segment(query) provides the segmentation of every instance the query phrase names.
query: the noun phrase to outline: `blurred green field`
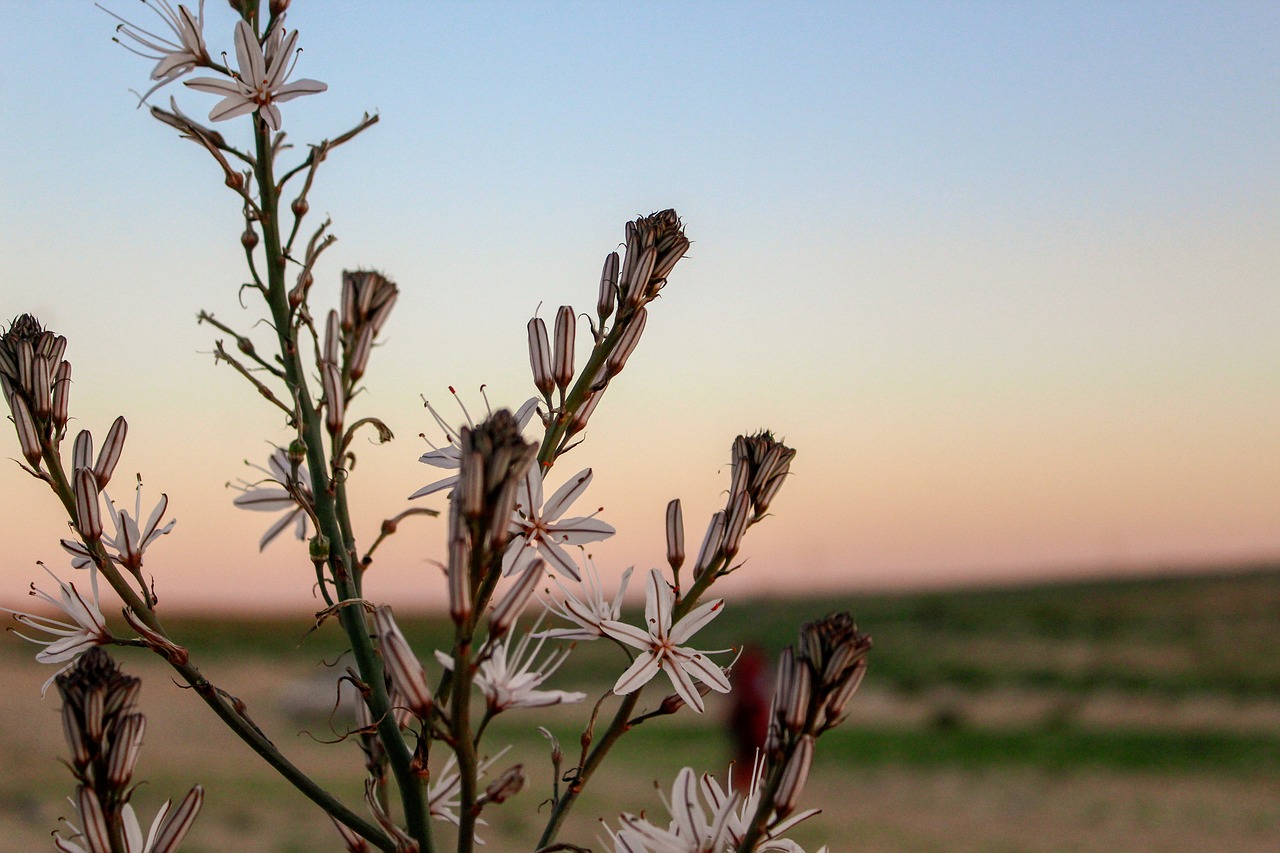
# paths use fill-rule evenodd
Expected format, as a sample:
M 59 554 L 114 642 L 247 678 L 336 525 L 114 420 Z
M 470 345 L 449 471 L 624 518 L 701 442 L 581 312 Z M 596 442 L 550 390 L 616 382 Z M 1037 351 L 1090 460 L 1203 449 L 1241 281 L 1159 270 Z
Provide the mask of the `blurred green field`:
M 837 609 L 849 609 L 875 640 L 869 673 L 845 726 L 821 738 L 808 800 L 825 811 L 794 834 L 809 850 L 827 842 L 833 851 L 1276 851 L 1280 842 L 1280 566 L 1186 576 L 889 595 L 830 596 L 819 600 L 734 601 L 697 639 L 703 649 L 752 643 L 773 653 L 793 641 L 798 624 Z M 151 723 L 139 773 L 148 780 L 135 797 L 145 813 L 199 779 L 210 790 L 206 810 L 183 852 L 340 850 L 336 835 L 310 803 L 279 782 L 194 699 L 172 685 L 159 661 L 122 649 L 124 668 L 146 678 L 141 705 Z M 330 744 L 347 725 L 344 709 L 334 710 L 333 680 L 346 664 L 343 639 L 334 625 L 309 634 L 304 616 L 296 621 L 239 618 L 167 620 L 211 679 L 247 701 L 250 712 L 293 760 L 357 803 L 361 761 L 353 743 Z M 52 850 L 49 836 L 70 792 L 54 695 L 40 703 L 37 689 L 49 671 L 30 662 L 31 647 L 13 638 L 0 646 L 6 718 L 16 722 L 0 731 L 0 850 Z M 563 839 L 600 849 L 597 818 L 613 820 L 621 809 L 664 814 L 654 781 L 665 787 L 681 765 L 721 773 L 729 760 L 724 701 L 712 696 L 707 713 L 644 724 L 623 739 L 606 783 L 582 801 Z M 514 802 L 487 815 L 489 851 L 530 850 L 540 824 L 535 805 L 549 794 L 551 774 L 536 712 L 510 712 L 496 722 L 487 743 L 514 745 L 502 763 L 523 762 L 531 784 Z M 601 694 L 621 669 L 620 651 L 604 643 L 580 644 L 552 686 Z M 447 645 L 448 627 L 440 618 L 401 618 L 402 628 L 431 668 L 430 649 Z M 555 708 L 551 725 L 572 757 L 586 709 Z M 666 688 L 645 695 L 655 704 Z

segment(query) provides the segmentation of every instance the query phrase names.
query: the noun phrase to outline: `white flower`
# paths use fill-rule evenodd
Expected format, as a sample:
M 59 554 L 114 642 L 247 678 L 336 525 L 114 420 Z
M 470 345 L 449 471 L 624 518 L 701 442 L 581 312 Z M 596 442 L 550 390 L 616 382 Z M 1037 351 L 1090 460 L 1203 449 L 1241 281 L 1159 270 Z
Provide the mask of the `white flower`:
M 663 829 L 633 815 L 624 815 L 622 819 L 624 828 L 620 833 L 623 846 L 617 846 L 618 851 L 650 850 L 654 853 L 721 853 L 737 848 L 728 846 L 728 826 L 736 801 L 735 797 L 714 806 L 710 821 L 699 799 L 697 783 L 692 769 L 687 767 L 678 772 L 667 807 L 673 818 L 668 829 Z M 645 846 L 636 847 L 637 842 Z M 615 845 L 619 839 L 615 835 Z
M 251 27 L 243 20 L 237 22 L 235 36 L 238 71 L 229 79 L 202 77 L 186 81 L 186 85 L 194 89 L 224 96 L 208 115 L 211 121 L 220 121 L 257 111 L 271 131 L 279 131 L 282 119 L 277 104 L 297 97 L 327 91 L 327 84 L 308 78 L 285 84 L 296 63 L 295 47 L 299 31 L 285 33 L 282 17 L 278 17 L 266 37 L 264 52 Z
M 461 451 L 459 445 L 459 433 L 449 425 L 430 404 L 426 403 L 426 407 L 448 439 L 449 444 L 438 448 L 432 445 L 433 450 L 422 455 L 418 461 L 441 469 L 457 471 L 461 464 Z M 453 488 L 458 481 L 459 474 L 453 474 L 424 486 L 409 496 L 410 500 Z M 537 398 L 529 398 L 515 414 L 517 429 L 521 431 L 527 426 L 536 410 L 538 402 Z M 475 428 L 466 408 L 459 402 L 469 427 Z
M 456 767 L 456 756 L 450 753 L 446 762 L 439 772 L 433 776 L 436 781 L 429 785 L 427 793 L 429 813 L 433 818 L 459 825 L 459 819 L 456 812 L 460 805 L 460 777 Z M 509 745 L 490 758 L 480 761 L 477 766 L 477 779 L 481 778 L 487 770 L 509 750 Z M 478 819 L 476 823 L 482 825 L 487 823 L 482 819 Z M 485 844 L 477 835 L 475 840 L 479 844 Z
M 295 524 L 295 537 L 300 540 L 306 540 L 308 528 L 306 512 L 295 497 L 295 490 L 309 504 L 312 498 L 309 473 L 304 463 L 299 465 L 296 483 L 292 481 L 291 464 L 285 449 L 277 448 L 268 460 L 269 470 L 256 465 L 251 466 L 267 474 L 269 478 L 266 482 L 274 483 L 277 487 L 244 483 L 232 487 L 244 492 L 232 502 L 238 507 L 253 511 L 285 511 L 284 515 L 269 528 L 260 540 L 260 551 L 291 525 Z M 288 487 L 292 483 L 294 490 Z
M 48 664 L 60 663 L 65 664 L 44 683 L 41 693 L 43 697 L 55 677 L 70 666 L 80 654 L 94 646 L 109 644 L 114 639 L 108 630 L 99 603 L 97 568 L 90 566 L 91 598 L 87 599 L 70 583 L 61 582 L 49 569 L 45 569 L 60 587 L 60 597 L 56 598 L 32 585 L 29 594 L 51 604 L 71 618 L 71 623 L 6 608 L 0 609 L 13 615 L 16 621 L 52 636 L 49 640 L 30 637 L 15 630 L 17 635 L 29 641 L 46 647 L 35 655 L 38 662 Z
M 585 561 L 585 577 L 581 582 L 582 596 L 576 595 L 553 575 L 552 579 L 560 589 L 564 596 L 563 600 L 545 599 L 543 604 L 547 611 L 575 624 L 580 627 L 555 629 L 539 632 L 534 636 L 568 640 L 594 640 L 606 635 L 602 626 L 604 622 L 620 619 L 623 597 L 634 568 L 628 568 L 623 574 L 616 594 L 611 602 L 605 598 L 594 562 L 588 557 Z
M 542 480 L 540 466 L 534 461 L 519 486 L 516 511 L 509 528 L 513 538 L 503 558 L 504 574 L 510 574 L 529 557 L 520 555 L 528 548 L 534 548 L 556 570 L 575 580 L 580 580 L 577 564 L 561 545 L 580 545 L 605 539 L 616 531 L 612 526 L 591 516 L 561 519 L 563 514 L 590 484 L 592 473 L 590 468 L 580 471 L 554 493 L 544 504 Z
M 699 714 L 704 710 L 703 700 L 691 679 L 696 678 L 712 689 L 724 693 L 730 691 L 730 684 L 720 668 L 706 658 L 706 653 L 682 646 L 701 628 L 717 616 L 724 604 L 721 598 L 699 606 L 672 625 L 673 594 L 657 568 L 651 570 L 646 592 L 646 631 L 616 620 L 605 621 L 601 627 L 607 635 L 641 650 L 641 654 L 617 681 L 613 689 L 616 694 L 630 694 L 650 681 L 660 669 L 665 670 L 679 696 Z
M 701 791 L 709 806 L 718 811 L 727 803 L 738 803 L 738 807 L 729 812 L 727 826 L 727 849 L 737 850 L 747 832 L 759 806 L 763 779 L 764 765 L 763 757 L 758 755 L 746 797 L 741 797 L 729 786 L 722 788 L 712 775 L 704 774 L 701 778 Z M 808 809 L 794 814 L 770 826 L 755 850 L 761 853 L 805 853 L 794 841 L 777 837 L 801 822 L 819 813 L 819 809 Z M 732 778 L 732 772 L 726 775 L 727 780 Z
M 109 549 L 109 556 L 120 565 L 135 572 L 142 566 L 146 548 L 160 536 L 168 534 L 177 522 L 173 518 L 161 528 L 160 523 L 167 508 L 167 495 L 162 494 L 161 498 L 150 514 L 145 526 L 140 528 L 138 520 L 141 516 L 141 480 L 139 479 L 135 492 L 135 506 L 133 516 L 126 510 L 118 509 L 107 493 L 103 492 L 115 529 L 115 536 L 104 535 L 100 541 Z M 72 567 L 82 569 L 91 566 L 94 561 L 86 547 L 78 541 L 64 539 L 59 542 L 65 550 L 72 555 Z
M 104 7 L 98 6 L 121 22 L 116 28 L 117 33 L 135 42 L 139 47 L 132 46 L 117 38 L 113 39 L 134 54 L 158 61 L 151 74 L 151 80 L 159 81 L 141 97 L 144 102 L 150 94 L 200 65 L 208 65 L 210 60 L 202 33 L 204 0 L 199 0 L 198 12 L 194 15 L 184 4 L 175 9 L 168 0 L 154 0 L 155 6 L 144 0 L 144 4 L 156 12 L 171 32 L 172 36 L 153 33 L 127 21 Z
M 535 661 L 545 641 L 541 640 L 530 649 L 532 634 L 524 635 L 512 653 L 510 646 L 513 634 L 508 634 L 502 642 L 491 647 L 487 656 L 479 664 L 474 682 L 486 698 L 491 713 L 497 713 L 512 708 L 534 708 L 582 701 L 586 693 L 538 689 L 563 663 L 571 649 L 565 648 L 552 654 L 539 667 L 535 667 Z M 438 650 L 435 655 L 444 667 L 452 671 L 454 666 L 453 658 Z

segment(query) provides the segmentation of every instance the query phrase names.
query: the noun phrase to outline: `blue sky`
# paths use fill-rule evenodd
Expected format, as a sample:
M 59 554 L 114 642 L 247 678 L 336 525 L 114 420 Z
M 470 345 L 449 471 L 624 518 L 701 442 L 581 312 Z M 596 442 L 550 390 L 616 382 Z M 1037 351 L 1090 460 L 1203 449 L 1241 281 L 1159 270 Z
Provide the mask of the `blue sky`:
M 779 568 L 802 562 L 807 584 L 906 585 L 1280 554 L 1280 337 L 1279 6 L 1263 3 L 365 4 L 296 1 L 289 16 L 304 49 L 295 75 L 325 80 L 328 93 L 283 104 L 286 130 L 297 144 L 340 133 L 368 109 L 382 121 L 322 168 L 312 210 L 333 216 L 338 242 L 321 277 L 358 264 L 386 269 L 404 291 L 368 401 L 391 421 L 401 440 L 370 455 L 371 519 L 393 514 L 421 479 L 417 433 L 430 427 L 419 401 L 488 383 L 496 401 L 519 403 L 530 391 L 522 327 L 535 310 L 592 303 L 600 263 L 633 215 L 674 205 L 696 244 L 652 317 L 640 353 L 581 454 L 622 533 L 607 564 L 659 563 L 662 506 L 679 494 L 692 530 L 719 499 L 728 443 L 737 432 L 771 425 L 800 448 L 793 485 L 757 541 L 755 562 Z M 207 356 L 213 338 L 191 322 L 199 308 L 249 327 L 237 304 L 239 211 L 202 154 L 132 106 L 151 66 L 110 42 L 113 20 L 86 2 L 8 3 L 0 66 L 0 290 L 7 316 L 33 308 L 71 338 L 82 418 L 99 431 L 120 411 L 131 417 L 133 465 L 174 501 L 173 563 L 237 533 L 234 564 L 253 564 L 258 518 L 238 518 L 222 485 L 280 435 L 269 413 Z M 14 550 L 18 574 L 57 561 L 54 507 L 33 505 Z M 212 51 L 229 49 L 232 16 L 223 2 L 208 3 L 205 34 Z M 395 556 L 407 578 L 439 549 L 427 529 Z M 152 97 L 201 116 L 214 99 L 174 84 Z M 0 483 L 4 500 L 30 502 L 33 484 L 14 474 Z M 762 571 L 743 585 L 786 586 L 788 573 Z M 135 22 L 149 22 L 141 2 L 107 4 Z M 265 558 L 272 567 L 298 558 L 283 544 Z M 213 585 L 187 567 L 194 589 Z

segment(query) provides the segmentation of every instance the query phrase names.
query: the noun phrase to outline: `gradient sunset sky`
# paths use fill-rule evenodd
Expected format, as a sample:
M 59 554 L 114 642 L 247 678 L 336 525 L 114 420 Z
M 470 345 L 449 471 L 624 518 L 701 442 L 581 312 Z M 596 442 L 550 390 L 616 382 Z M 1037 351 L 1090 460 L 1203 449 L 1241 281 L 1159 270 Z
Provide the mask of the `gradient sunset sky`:
M 915 586 L 1276 558 L 1280 553 L 1280 11 L 1277 3 L 348 3 L 295 0 L 289 19 L 303 49 L 295 75 L 326 81 L 329 92 L 283 104 L 284 127 L 298 146 L 343 132 L 368 109 L 382 121 L 325 163 L 312 196 L 312 224 L 331 214 L 340 242 L 325 255 L 315 291 L 326 309 L 344 267 L 378 267 L 402 288 L 355 414 L 382 416 L 398 436 L 391 445 L 362 447 L 352 481 L 363 542 L 433 473 L 415 460 L 439 435 L 419 395 L 459 421 L 449 385 L 479 414 L 482 382 L 494 404 L 516 406 L 533 393 L 523 329 L 536 310 L 549 322 L 560 304 L 591 310 L 601 263 L 635 215 L 674 206 L 695 243 L 651 313 L 641 345 L 593 418 L 586 442 L 557 465 L 550 487 L 589 464 L 596 478 L 584 502 L 621 531 L 593 551 L 606 576 L 663 563 L 663 508 L 680 496 L 692 550 L 726 486 L 733 435 L 767 426 L 799 449 L 791 480 L 742 550 L 749 562 L 729 583 L 750 591 Z M 271 409 L 210 351 L 217 334 L 193 321 L 201 308 L 248 332 L 260 306 L 238 306 L 240 210 L 207 155 L 135 107 L 152 65 L 110 42 L 115 21 L 87 2 L 7 3 L 0 43 L 0 315 L 32 312 L 70 340 L 75 424 L 101 436 L 117 413 L 130 419 L 130 439 L 112 493 L 123 504 L 133 471 L 145 479 L 144 508 L 165 491 L 178 526 L 147 554 L 163 606 L 314 607 L 304 545 L 283 539 L 258 555 L 256 540 L 272 518 L 235 510 L 227 487 L 289 436 Z M 67 533 L 50 492 L 9 463 L 0 481 L 5 549 L 1 600 L 17 602 L 43 560 L 65 578 L 72 573 L 56 540 Z M 442 523 L 407 523 L 375 565 L 370 594 L 408 606 L 441 602 Z M 211 0 L 204 11 L 210 51 L 231 50 L 232 11 Z M 216 99 L 175 84 L 151 97 L 202 118 Z M 137 0 L 103 4 L 146 27 L 161 25 Z M 218 125 L 231 140 L 247 138 L 247 119 Z M 12 430 L 0 437 L 0 457 L 20 458 Z

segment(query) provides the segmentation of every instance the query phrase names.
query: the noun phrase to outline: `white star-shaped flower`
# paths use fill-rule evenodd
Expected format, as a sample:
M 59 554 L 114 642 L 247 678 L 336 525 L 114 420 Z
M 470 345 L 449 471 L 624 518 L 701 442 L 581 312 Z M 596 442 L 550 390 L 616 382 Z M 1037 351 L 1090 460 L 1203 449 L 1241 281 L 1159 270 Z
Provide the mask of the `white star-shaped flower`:
M 146 548 L 161 536 L 170 533 L 177 521 L 173 519 L 163 526 L 159 526 L 167 507 L 167 495 L 163 495 L 151 512 L 144 527 L 138 526 L 141 515 L 141 481 L 139 480 L 135 493 L 135 507 L 132 515 L 126 510 L 118 509 L 107 493 L 102 492 L 115 528 L 115 536 L 102 535 L 102 542 L 108 549 L 109 556 L 118 564 L 135 572 L 142 566 Z M 59 543 L 72 557 L 72 567 L 82 569 L 94 564 L 89 552 L 81 542 L 65 539 Z
M 118 37 L 114 40 L 130 51 L 145 58 L 157 61 L 150 78 L 158 82 L 141 97 L 144 102 L 150 94 L 198 66 L 209 64 L 210 60 L 203 36 L 203 12 L 204 0 L 199 0 L 198 12 L 194 14 L 183 4 L 175 9 L 168 0 L 143 1 L 162 19 L 172 35 L 157 34 L 137 26 L 103 7 L 106 12 L 121 22 L 116 29 L 118 34 L 136 43 L 137 47 L 127 44 Z
M 56 598 L 32 585 L 29 594 L 53 606 L 71 618 L 69 622 L 1 607 L 2 611 L 10 613 L 20 623 L 50 635 L 51 639 L 30 637 L 18 631 L 14 631 L 19 637 L 46 647 L 36 654 L 37 662 L 48 664 L 65 664 L 43 684 L 42 697 L 56 676 L 72 664 L 79 655 L 94 646 L 108 644 L 114 641 L 100 609 L 97 570 L 92 564 L 89 568 L 91 597 L 87 598 L 77 590 L 74 584 L 60 581 L 49 569 L 45 569 L 60 587 L 60 595 Z
M 461 467 L 461 451 L 459 445 L 459 432 L 448 424 L 430 404 L 426 402 L 426 407 L 442 430 L 450 443 L 442 447 L 433 446 L 433 450 L 422 455 L 418 461 L 440 469 L 456 471 Z M 460 475 L 456 473 L 433 482 L 419 489 L 409 496 L 410 500 L 453 488 L 458 481 Z M 530 421 L 537 408 L 538 398 L 529 398 L 515 414 L 517 429 L 522 431 Z M 462 409 L 469 427 L 475 427 L 464 405 Z
M 534 665 L 544 643 L 541 639 L 531 647 L 532 634 L 525 635 L 516 646 L 514 652 L 510 648 L 513 634 L 508 634 L 502 642 L 493 646 L 478 666 L 475 683 L 485 697 L 491 712 L 496 713 L 513 708 L 535 708 L 582 701 L 586 693 L 555 690 L 540 690 L 541 685 L 563 664 L 570 651 L 567 647 L 552 654 L 538 666 Z M 437 651 L 436 657 L 446 669 L 453 670 L 454 662 L 450 655 Z
M 717 692 L 726 693 L 730 691 L 730 683 L 720 668 L 709 660 L 705 655 L 729 651 L 703 652 L 683 646 L 697 631 L 715 618 L 723 606 L 723 598 L 699 606 L 672 625 L 673 593 L 657 568 L 651 570 L 646 590 L 646 631 L 616 620 L 605 621 L 601 627 L 608 636 L 641 650 L 641 654 L 619 678 L 612 690 L 617 694 L 630 694 L 650 681 L 661 668 L 666 672 L 678 695 L 699 714 L 704 710 L 704 703 L 692 680 L 696 678 Z
M 590 467 L 577 473 L 544 503 L 541 470 L 536 460 L 530 467 L 519 487 L 516 510 L 509 529 L 513 537 L 503 558 L 504 574 L 512 574 L 530 555 L 521 553 L 533 547 L 556 570 L 576 581 L 581 579 L 576 563 L 561 545 L 579 545 L 602 540 L 616 532 L 612 526 L 591 516 L 561 518 L 575 500 L 584 493 L 593 478 Z
M 286 450 L 278 447 L 269 458 L 267 470 L 257 465 L 250 466 L 266 473 L 269 479 L 265 482 L 273 485 L 241 483 L 233 486 L 243 493 L 232 501 L 238 507 L 248 510 L 270 512 L 283 510 L 284 514 L 266 531 L 260 541 L 260 551 L 291 525 L 295 525 L 295 537 L 300 540 L 306 540 L 308 528 L 308 515 L 295 497 L 295 491 L 288 488 L 291 483 L 307 503 L 311 501 L 310 477 L 305 464 L 299 465 L 296 482 L 292 481 L 291 466 Z
M 576 594 L 553 575 L 552 580 L 564 594 L 562 600 L 544 599 L 543 604 L 547 611 L 579 626 L 575 628 L 553 629 L 539 632 L 534 636 L 568 640 L 594 640 L 604 636 L 603 623 L 612 620 L 618 620 L 621 614 L 622 602 L 633 568 L 629 568 L 623 573 L 619 587 L 612 601 L 606 600 L 600 581 L 599 575 L 593 561 L 588 557 L 585 561 L 584 577 L 581 583 L 582 595 Z
M 642 818 L 624 814 L 622 821 L 624 828 L 621 832 L 623 845 L 617 850 L 630 852 L 636 849 L 637 841 L 653 853 L 719 853 L 731 849 L 726 843 L 728 839 L 728 826 L 736 804 L 736 797 L 714 806 L 709 820 L 698 795 L 698 786 L 693 770 L 687 767 L 678 772 L 667 807 L 673 817 L 668 829 L 663 829 Z
M 243 19 L 237 22 L 234 39 L 239 70 L 229 79 L 202 77 L 186 81 L 186 85 L 197 90 L 222 95 L 223 99 L 210 111 L 209 118 L 213 121 L 221 121 L 257 111 L 271 131 L 279 131 L 282 121 L 278 103 L 302 96 L 327 91 L 327 84 L 311 79 L 302 79 L 289 83 L 285 82 L 296 63 L 295 47 L 299 31 L 285 32 L 282 17 L 278 17 L 265 38 L 265 50 L 259 43 L 251 27 Z
M 758 756 L 747 793 L 744 797 L 735 792 L 730 784 L 723 788 L 709 773 L 701 776 L 701 788 L 703 796 L 710 807 L 718 812 L 726 804 L 737 805 L 729 811 L 727 826 L 727 848 L 734 850 L 738 849 L 754 818 L 760 802 L 764 768 L 763 756 Z M 759 845 L 754 849 L 759 853 L 804 853 L 803 849 L 793 841 L 777 837 L 805 820 L 819 813 L 819 809 L 808 809 L 794 814 L 770 826 Z M 725 778 L 732 779 L 731 771 Z

